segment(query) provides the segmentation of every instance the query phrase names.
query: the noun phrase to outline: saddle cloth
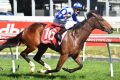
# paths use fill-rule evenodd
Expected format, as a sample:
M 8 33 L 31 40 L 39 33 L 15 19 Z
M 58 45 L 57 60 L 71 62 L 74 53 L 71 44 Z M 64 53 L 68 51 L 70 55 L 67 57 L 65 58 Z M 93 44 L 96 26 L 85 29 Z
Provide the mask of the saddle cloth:
M 41 42 L 45 44 L 49 44 L 48 43 L 56 45 L 57 43 L 58 45 L 58 42 L 54 36 L 61 28 L 59 26 L 55 25 L 52 23 L 47 23 L 47 24 L 43 31 L 41 39 Z M 62 37 L 62 39 L 63 39 L 63 38 Z

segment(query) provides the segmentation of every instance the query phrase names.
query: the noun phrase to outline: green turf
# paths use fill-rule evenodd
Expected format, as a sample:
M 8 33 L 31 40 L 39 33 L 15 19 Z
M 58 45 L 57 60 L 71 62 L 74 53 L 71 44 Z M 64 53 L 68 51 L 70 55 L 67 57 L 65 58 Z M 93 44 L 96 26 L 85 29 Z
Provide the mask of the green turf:
M 50 76 L 46 74 L 38 73 L 37 70 L 38 72 L 41 68 L 41 65 L 37 64 L 39 63 L 34 62 L 36 65 L 36 69 L 35 73 L 31 74 L 29 74 L 29 65 L 22 59 L 20 59 L 16 61 L 16 65 L 18 65 L 19 63 L 20 69 L 19 67 L 19 71 L 18 71 L 14 74 L 12 74 L 11 69 L 11 59 L 4 58 L 0 58 L 0 67 L 2 67 L 5 69 L 2 71 L 0 71 L 0 80 L 120 80 L 120 63 L 118 62 L 113 62 L 114 73 L 114 77 L 112 79 L 110 76 L 109 66 L 109 62 L 103 61 L 95 61 L 93 60 L 89 61 L 85 61 L 84 63 L 84 67 L 80 70 L 74 73 L 68 73 L 62 70 L 57 73 L 52 74 L 52 76 Z M 46 63 L 50 64 L 52 68 L 56 68 L 55 67 L 57 63 L 58 59 L 43 59 Z M 77 66 L 77 64 L 71 59 L 70 59 L 62 66 L 65 67 L 72 68 Z

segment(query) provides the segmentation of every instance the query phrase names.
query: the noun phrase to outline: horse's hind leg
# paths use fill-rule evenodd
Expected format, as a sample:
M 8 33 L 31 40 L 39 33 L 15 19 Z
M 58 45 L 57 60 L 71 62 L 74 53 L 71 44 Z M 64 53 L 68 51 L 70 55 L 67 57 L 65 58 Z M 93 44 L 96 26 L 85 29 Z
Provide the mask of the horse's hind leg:
M 40 44 L 40 46 L 38 46 L 38 51 L 36 55 L 35 55 L 33 59 L 37 62 L 43 66 L 47 69 L 50 70 L 52 68 L 50 66 L 41 60 L 42 55 L 44 54 L 48 47 L 49 46 L 47 46 L 44 44 Z
M 80 58 L 79 53 L 78 54 L 74 54 L 72 57 L 79 66 L 75 68 L 71 69 L 65 68 L 63 68 L 63 70 L 68 72 L 71 73 L 81 69 L 83 66 L 83 65 Z
M 27 47 L 25 50 L 20 53 L 20 54 L 29 64 L 31 68 L 31 72 L 34 72 L 35 68 L 35 64 L 28 58 L 28 54 L 34 50 L 36 49 L 34 48 Z

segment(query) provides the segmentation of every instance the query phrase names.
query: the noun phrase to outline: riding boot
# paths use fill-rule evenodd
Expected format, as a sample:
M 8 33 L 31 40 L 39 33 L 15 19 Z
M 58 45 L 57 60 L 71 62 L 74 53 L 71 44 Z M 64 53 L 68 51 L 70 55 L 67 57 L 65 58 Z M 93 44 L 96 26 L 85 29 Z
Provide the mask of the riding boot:
M 62 33 L 63 33 L 67 30 L 64 28 L 62 28 L 59 32 L 55 34 L 55 38 L 59 41 L 61 41 L 62 37 Z

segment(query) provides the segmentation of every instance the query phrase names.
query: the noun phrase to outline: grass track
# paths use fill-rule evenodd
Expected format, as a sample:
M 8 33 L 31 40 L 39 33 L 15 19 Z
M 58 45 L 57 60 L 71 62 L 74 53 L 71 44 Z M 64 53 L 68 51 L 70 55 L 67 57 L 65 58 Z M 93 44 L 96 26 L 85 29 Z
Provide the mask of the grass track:
M 18 59 L 20 60 L 16 61 L 16 65 L 20 64 L 20 68 L 19 71 L 18 71 L 14 74 L 12 74 L 11 69 L 11 59 L 5 58 L 0 58 L 0 67 L 2 67 L 5 69 L 2 71 L 0 71 L 0 80 L 120 80 L 120 63 L 118 62 L 113 62 L 114 73 L 114 77 L 112 78 L 110 77 L 109 66 L 109 62 L 103 61 L 93 61 L 95 60 L 90 61 L 86 61 L 85 60 L 83 69 L 71 74 L 66 72 L 62 70 L 60 72 L 56 73 L 55 73 L 51 76 L 44 74 L 43 74 L 36 72 L 40 70 L 42 66 L 35 62 L 36 66 L 36 70 L 35 73 L 31 74 L 29 74 L 29 66 L 26 61 L 22 60 L 24 59 Z M 63 68 L 64 67 L 72 68 L 77 66 L 75 62 L 71 59 L 70 59 L 64 64 Z M 46 62 L 51 65 L 52 68 L 55 68 L 56 65 L 58 60 L 56 59 L 42 59 Z

